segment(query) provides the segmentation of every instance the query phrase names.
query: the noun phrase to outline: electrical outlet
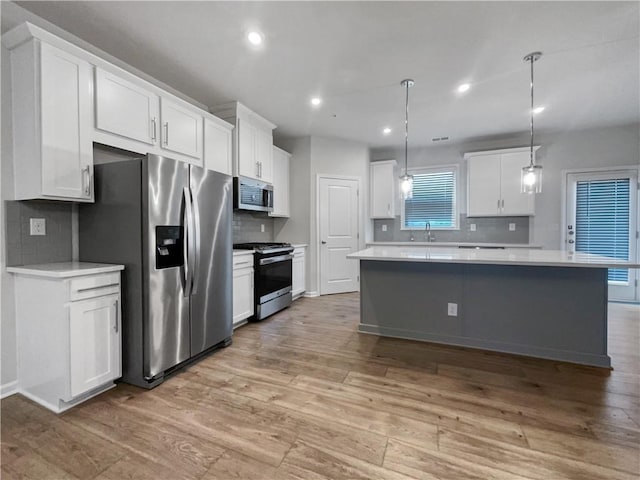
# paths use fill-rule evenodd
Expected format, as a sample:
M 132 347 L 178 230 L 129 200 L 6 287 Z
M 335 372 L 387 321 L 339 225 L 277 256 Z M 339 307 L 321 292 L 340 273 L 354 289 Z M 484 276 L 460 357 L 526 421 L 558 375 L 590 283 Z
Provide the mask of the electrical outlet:
M 262 223 L 260 227 L 261 233 L 264 233 L 265 231 L 265 225 L 263 224 Z
M 514 223 L 509 223 L 508 227 L 509 231 L 516 231 L 516 224 Z
M 477 231 L 476 230 L 476 225 L 475 223 L 471 223 L 469 226 L 469 230 L 473 232 Z
M 388 225 L 384 224 L 382 226 L 382 231 L 385 232 L 387 231 L 387 226 Z
M 458 306 L 458 304 L 456 303 L 448 303 L 448 316 L 457 316 Z
M 30 235 L 34 236 L 37 235 L 46 235 L 46 222 L 44 218 L 30 218 Z

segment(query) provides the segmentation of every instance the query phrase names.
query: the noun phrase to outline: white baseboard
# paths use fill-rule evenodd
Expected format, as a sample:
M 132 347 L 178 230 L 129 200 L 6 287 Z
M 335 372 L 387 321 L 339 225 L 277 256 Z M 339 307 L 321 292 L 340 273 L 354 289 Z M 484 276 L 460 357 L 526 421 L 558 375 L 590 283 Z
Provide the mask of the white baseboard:
M 0 385 L 0 399 L 2 399 L 12 395 L 16 393 L 18 393 L 18 381 L 16 380 L 11 382 L 10 382 Z
M 316 291 L 308 291 L 304 293 L 304 297 L 309 298 L 318 297 L 319 295 L 320 294 Z

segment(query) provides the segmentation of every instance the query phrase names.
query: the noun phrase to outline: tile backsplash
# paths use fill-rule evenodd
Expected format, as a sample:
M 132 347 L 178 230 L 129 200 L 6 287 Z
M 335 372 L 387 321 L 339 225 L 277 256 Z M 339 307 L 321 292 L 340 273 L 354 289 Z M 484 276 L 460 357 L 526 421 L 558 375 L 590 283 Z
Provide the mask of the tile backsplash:
M 269 217 L 267 213 L 261 212 L 250 212 L 238 210 L 234 210 L 233 215 L 233 243 L 260 242 L 268 242 L 274 240 L 274 225 L 273 218 Z M 264 232 L 261 231 L 261 225 L 264 225 Z
M 8 266 L 70 261 L 72 260 L 72 205 L 67 202 L 37 201 L 6 201 L 6 247 L 7 251 L 6 260 Z M 41 236 L 30 236 L 30 218 L 41 218 L 46 220 L 45 235 Z
M 460 214 L 459 230 L 431 230 L 436 242 L 504 243 L 529 243 L 529 217 L 480 217 L 468 218 L 465 214 Z M 424 230 L 418 229 L 412 231 L 400 229 L 401 223 L 400 217 L 393 219 L 374 219 L 374 241 L 388 242 L 403 241 L 410 241 L 412 233 L 416 242 L 426 241 Z M 508 226 L 515 223 L 515 231 L 510 231 Z M 475 224 L 477 230 L 471 231 L 470 224 Z M 387 225 L 387 231 L 382 231 L 383 225 Z

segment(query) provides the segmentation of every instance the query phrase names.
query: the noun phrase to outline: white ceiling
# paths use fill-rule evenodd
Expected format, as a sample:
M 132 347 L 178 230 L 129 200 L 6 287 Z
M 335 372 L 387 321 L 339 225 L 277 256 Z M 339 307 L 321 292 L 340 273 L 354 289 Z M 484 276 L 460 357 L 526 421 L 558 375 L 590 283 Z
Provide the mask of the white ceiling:
M 450 136 L 451 142 L 527 131 L 529 127 L 529 68 L 521 57 L 538 49 L 545 54 L 535 65 L 536 104 L 546 106 L 546 110 L 535 118 L 537 131 L 579 129 L 640 122 L 639 81 L 639 2 L 162 2 L 87 2 L 18 2 L 19 5 L 208 106 L 237 99 L 278 125 L 277 136 L 319 135 L 340 137 L 364 142 L 372 146 L 400 145 L 404 140 L 404 90 L 398 83 L 408 76 L 417 82 L 410 92 L 410 145 L 429 145 L 433 137 Z M 265 47 L 258 51 L 248 48 L 244 35 L 249 28 L 258 28 L 266 35 Z M 472 82 L 472 89 L 463 96 L 454 91 L 461 82 Z M 325 100 L 320 108 L 312 109 L 308 100 L 316 93 Z M 385 125 L 394 129 L 387 138 L 380 132 Z

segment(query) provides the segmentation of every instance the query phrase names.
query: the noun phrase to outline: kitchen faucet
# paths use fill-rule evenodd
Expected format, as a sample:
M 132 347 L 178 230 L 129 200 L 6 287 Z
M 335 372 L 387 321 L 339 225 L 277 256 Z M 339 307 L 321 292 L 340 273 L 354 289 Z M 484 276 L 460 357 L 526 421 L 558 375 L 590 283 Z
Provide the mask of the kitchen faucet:
M 431 230 L 431 226 L 429 221 L 425 222 L 425 229 L 424 238 L 427 242 L 431 242 L 435 241 L 435 237 L 432 233 Z

